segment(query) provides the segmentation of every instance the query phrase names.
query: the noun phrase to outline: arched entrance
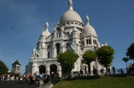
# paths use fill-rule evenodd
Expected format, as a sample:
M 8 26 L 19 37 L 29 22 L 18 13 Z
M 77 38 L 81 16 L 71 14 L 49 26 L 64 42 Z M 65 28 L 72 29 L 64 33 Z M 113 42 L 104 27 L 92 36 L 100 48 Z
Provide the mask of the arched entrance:
M 57 73 L 57 66 L 55 64 L 51 64 L 50 67 L 50 75 L 52 72 Z
M 39 68 L 39 73 L 41 74 L 46 72 L 46 67 L 44 65 L 40 65 Z

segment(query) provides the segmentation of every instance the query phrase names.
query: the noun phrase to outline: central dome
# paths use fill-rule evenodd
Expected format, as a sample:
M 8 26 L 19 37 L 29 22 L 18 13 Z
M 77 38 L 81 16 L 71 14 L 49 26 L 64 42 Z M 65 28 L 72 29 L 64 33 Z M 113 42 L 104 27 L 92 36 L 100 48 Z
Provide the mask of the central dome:
M 69 8 L 68 9 L 61 17 L 60 19 L 60 23 L 65 23 L 67 21 L 77 21 L 81 23 L 83 23 L 81 18 L 78 13 L 73 10 L 73 7 L 72 0 L 69 0 L 68 5 Z
M 82 20 L 78 13 L 73 10 L 69 10 L 67 11 L 62 15 L 60 19 L 60 23 L 63 23 L 67 21 L 77 21 L 82 23 Z

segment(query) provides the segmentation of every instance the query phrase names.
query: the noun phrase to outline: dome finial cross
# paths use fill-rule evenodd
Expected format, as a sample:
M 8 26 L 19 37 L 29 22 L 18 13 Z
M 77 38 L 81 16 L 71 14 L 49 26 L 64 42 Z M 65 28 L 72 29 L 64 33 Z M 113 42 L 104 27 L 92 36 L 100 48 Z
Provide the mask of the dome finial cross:
M 69 10 L 73 10 L 73 4 L 72 0 L 69 0 L 68 4 L 69 8 Z
M 89 24 L 90 22 L 89 23 L 89 18 L 90 17 L 86 16 L 86 23 Z
M 47 21 L 45 25 L 45 30 L 48 30 L 49 25 Z

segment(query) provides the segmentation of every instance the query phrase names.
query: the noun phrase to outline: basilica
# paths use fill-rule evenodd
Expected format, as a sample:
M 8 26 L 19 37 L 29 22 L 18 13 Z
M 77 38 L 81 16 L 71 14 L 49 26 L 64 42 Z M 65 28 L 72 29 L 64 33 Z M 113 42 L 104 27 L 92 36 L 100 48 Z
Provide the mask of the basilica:
M 73 8 L 73 4 L 72 0 L 69 0 L 68 3 L 68 10 L 64 12 L 59 21 L 53 29 L 54 29 L 53 33 L 50 33 L 49 30 L 49 24 L 50 23 L 46 22 L 44 31 L 41 34 L 37 43 L 37 44 L 36 48 L 33 49 L 30 61 L 26 67 L 26 74 L 30 73 L 33 74 L 35 73 L 40 74 L 44 73 L 51 74 L 51 72 L 55 72 L 54 73 L 58 72 L 60 77 L 62 76 L 62 67 L 61 67 L 59 62 L 57 62 L 57 55 L 61 52 L 69 51 L 73 51 L 79 55 L 79 57 L 75 63 L 74 62 L 74 67 L 72 70 L 72 74 L 77 73 L 79 73 L 81 69 L 84 73 L 84 74 L 88 74 L 88 68 L 87 64 L 83 63 L 83 60 L 82 55 L 88 50 L 95 50 L 99 47 L 101 47 L 99 42 L 97 34 L 94 28 L 90 25 L 90 21 L 88 16 L 86 16 L 86 24 L 84 24 L 80 16 Z M 91 62 L 90 66 L 91 74 L 92 76 L 92 71 L 94 67 L 99 71 L 102 67 L 98 62 L 96 58 L 96 61 Z

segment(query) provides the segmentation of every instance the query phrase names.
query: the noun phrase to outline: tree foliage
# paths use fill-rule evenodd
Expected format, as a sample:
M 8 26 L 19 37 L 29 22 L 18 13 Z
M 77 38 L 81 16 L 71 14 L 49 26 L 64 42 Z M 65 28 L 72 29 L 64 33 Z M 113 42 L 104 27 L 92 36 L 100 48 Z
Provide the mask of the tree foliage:
M 122 58 L 123 61 L 127 63 L 129 60 L 127 57 Z
M 83 57 L 83 58 L 86 63 L 87 65 L 88 63 L 89 72 L 91 72 L 90 67 L 90 63 L 95 60 L 97 56 L 95 51 L 94 51 L 89 50 L 85 52 L 82 57 Z
M 106 67 L 106 74 L 108 69 L 108 68 L 111 64 L 114 57 L 113 54 L 114 56 L 114 49 L 112 47 L 108 46 L 102 46 L 101 48 L 97 48 L 99 49 L 95 52 L 97 52 L 98 60 L 100 63 L 101 64 L 105 67 Z
M 72 69 L 74 68 L 74 64 L 78 58 L 78 55 L 76 53 L 69 51 L 65 51 L 67 52 L 61 53 L 59 54 L 57 58 L 58 58 L 58 61 L 62 67 L 62 71 L 65 72 L 69 73 L 68 74 L 69 79 L 70 78 L 70 74 Z
M 122 59 L 126 64 L 126 69 L 127 67 L 127 62 L 130 60 L 126 57 L 122 58 Z
M 134 43 L 132 43 L 127 50 L 126 56 L 129 56 L 129 59 L 133 59 L 134 61 Z
M 5 63 L 0 60 L 0 75 L 7 73 L 8 69 L 6 65 L 4 64 Z
M 89 50 L 85 52 L 82 57 L 83 57 L 83 58 L 87 64 L 88 64 L 95 60 L 97 56 L 95 52 L 90 50 Z

